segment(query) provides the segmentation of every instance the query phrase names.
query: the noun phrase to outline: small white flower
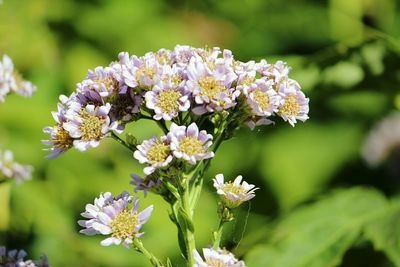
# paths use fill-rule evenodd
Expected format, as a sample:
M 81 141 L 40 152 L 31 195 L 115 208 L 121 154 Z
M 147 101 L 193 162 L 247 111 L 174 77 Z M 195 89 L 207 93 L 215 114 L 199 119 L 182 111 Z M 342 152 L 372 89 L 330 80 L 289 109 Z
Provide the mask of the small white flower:
M 31 179 L 33 169 L 31 166 L 27 165 L 22 165 L 14 161 L 14 157 L 12 151 L 8 150 L 2 151 L 0 149 L 0 179 L 2 175 L 3 176 L 7 177 L 5 178 L 13 179 L 18 183 Z
M 234 255 L 228 251 L 219 248 L 215 250 L 211 248 L 203 248 L 203 252 L 204 260 L 203 259 L 197 251 L 195 249 L 193 252 L 195 263 L 192 267 L 246 267 L 245 263 L 236 259 Z
M 187 161 L 191 164 L 194 165 L 197 161 L 209 158 L 214 157 L 214 153 L 206 150 L 212 145 L 213 137 L 204 130 L 200 131 L 195 123 L 193 123 L 187 127 L 185 126 L 179 126 L 172 122 L 168 136 L 171 141 L 171 149 L 175 157 Z
M 295 123 L 299 120 L 304 122 L 309 118 L 308 114 L 309 110 L 309 100 L 300 89 L 299 84 L 295 80 L 289 79 L 281 84 L 278 91 L 282 98 L 282 102 L 278 110 L 278 114 L 284 121 L 288 121 L 294 128 Z
M 117 245 L 121 244 L 126 247 L 129 248 L 135 238 L 140 238 L 144 233 L 140 231 L 142 225 L 146 223 L 152 213 L 153 207 L 152 205 L 148 207 L 141 212 L 138 212 L 139 204 L 139 199 L 137 198 L 134 202 L 132 208 L 128 208 L 133 199 L 132 196 L 125 192 L 118 196 L 113 198 L 110 197 L 110 193 L 106 193 L 98 199 L 95 200 L 95 205 L 87 205 L 86 210 L 82 215 L 90 220 L 82 220 L 77 223 L 86 229 L 81 230 L 81 233 L 88 235 L 99 234 L 111 236 L 101 241 L 101 245 L 108 246 L 113 244 Z
M 400 148 L 400 112 L 395 112 L 390 115 L 386 117 L 381 121 L 371 130 L 366 139 L 362 148 L 362 155 L 364 159 L 370 166 L 375 167 L 382 163 L 393 151 Z
M 229 208 L 235 208 L 244 202 L 249 200 L 255 197 L 254 191 L 258 189 L 253 184 L 249 184 L 244 180 L 241 184 L 242 176 L 237 176 L 233 183 L 229 182 L 224 183 L 224 178 L 223 174 L 217 174 L 214 180 L 214 186 L 217 190 L 217 194 L 221 196 L 223 203 Z
M 148 140 L 144 140 L 142 144 L 137 146 L 137 150 L 134 153 L 134 158 L 138 160 L 141 164 L 146 163 L 151 165 L 144 168 L 144 174 L 149 175 L 152 173 L 158 168 L 166 167 L 172 161 L 173 157 L 171 152 L 169 139 L 167 136 L 163 136 L 159 139 L 154 136 Z

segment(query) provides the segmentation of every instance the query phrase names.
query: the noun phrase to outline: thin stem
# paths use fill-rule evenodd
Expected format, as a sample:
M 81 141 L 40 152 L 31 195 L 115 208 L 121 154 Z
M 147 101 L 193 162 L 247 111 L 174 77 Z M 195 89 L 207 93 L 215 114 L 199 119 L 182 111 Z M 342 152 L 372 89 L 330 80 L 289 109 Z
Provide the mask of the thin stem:
M 193 252 L 195 249 L 195 244 L 194 229 L 189 229 L 192 228 L 185 225 L 185 230 L 183 233 L 185 240 L 187 252 L 187 256 L 188 266 L 192 266 L 194 265 L 194 261 Z M 192 220 L 193 216 L 193 212 L 190 205 L 189 186 L 189 182 L 190 178 L 188 177 L 186 178 L 185 179 L 185 188 L 183 188 L 183 193 L 181 201 L 181 206 L 183 210 L 188 216 L 187 220 L 191 221 L 187 223 L 193 224 Z
M 166 126 L 164 121 L 162 120 L 155 120 L 159 127 L 163 130 L 164 134 L 168 134 L 169 132 L 168 128 Z
M 213 247 L 216 251 L 220 246 L 220 244 L 223 232 L 223 226 L 225 222 L 221 217 L 220 222 L 218 228 L 218 230 L 214 232 L 214 242 Z
M 133 243 L 138 251 L 142 253 L 145 257 L 146 256 L 153 266 L 159 267 L 163 267 L 164 266 L 160 260 L 158 259 L 146 249 L 144 247 L 142 243 L 139 239 L 135 239 L 134 238 Z
M 113 132 L 111 132 L 111 137 L 119 143 L 131 151 L 134 152 L 134 151 L 126 142 Z

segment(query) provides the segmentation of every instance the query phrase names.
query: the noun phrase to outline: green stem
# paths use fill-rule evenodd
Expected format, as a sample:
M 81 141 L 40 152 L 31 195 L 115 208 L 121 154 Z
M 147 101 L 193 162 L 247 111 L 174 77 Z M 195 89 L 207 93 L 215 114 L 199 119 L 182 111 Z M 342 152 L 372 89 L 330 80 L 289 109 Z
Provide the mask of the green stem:
M 158 259 L 146 249 L 144 247 L 142 243 L 139 239 L 135 239 L 134 238 L 133 243 L 138 251 L 142 253 L 145 257 L 146 256 L 153 266 L 159 267 L 163 267 L 164 266 L 160 260 Z
M 111 137 L 119 143 L 131 151 L 133 152 L 136 151 L 132 149 L 132 147 L 117 135 L 113 132 L 111 132 Z
M 194 261 L 193 252 L 195 248 L 195 244 L 194 229 L 189 229 L 192 227 L 188 227 L 186 224 L 185 227 L 184 225 L 185 231 L 183 232 L 185 240 L 187 252 L 187 256 L 188 266 L 192 266 L 194 265 Z M 188 216 L 187 220 L 191 220 L 188 223 L 193 225 L 192 219 L 193 217 L 193 212 L 190 205 L 189 186 L 189 181 L 190 177 L 186 177 L 185 180 L 186 185 L 184 189 L 183 194 L 181 201 L 181 206 L 183 210 Z
M 159 127 L 163 130 L 164 134 L 168 134 L 169 132 L 169 131 L 163 120 L 155 120 Z
M 225 222 L 223 219 L 221 219 L 218 228 L 218 230 L 214 232 L 214 242 L 213 247 L 216 251 L 220 246 L 220 244 L 223 232 L 223 226 Z

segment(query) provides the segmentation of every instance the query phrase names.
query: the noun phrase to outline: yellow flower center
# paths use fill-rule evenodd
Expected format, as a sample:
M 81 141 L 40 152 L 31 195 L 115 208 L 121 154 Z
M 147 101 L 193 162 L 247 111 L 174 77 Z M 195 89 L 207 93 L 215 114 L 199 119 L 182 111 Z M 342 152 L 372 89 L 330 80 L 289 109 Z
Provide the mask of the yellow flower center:
M 207 259 L 206 262 L 208 266 L 217 267 L 227 267 L 227 265 L 220 260 L 218 259 Z
M 63 128 L 59 126 L 55 126 L 56 131 L 57 129 L 56 137 L 53 139 L 52 140 L 54 144 L 54 146 L 63 149 L 68 149 L 72 147 L 73 141 L 68 132 Z
M 147 157 L 151 163 L 159 163 L 164 162 L 169 155 L 170 153 L 170 149 L 168 145 L 163 142 L 159 141 L 157 141 L 147 152 Z
M 283 105 L 279 110 L 279 112 L 288 116 L 296 116 L 300 111 L 300 106 L 295 96 L 293 95 L 289 95 L 285 100 L 284 104 Z
M 84 140 L 98 140 L 101 138 L 102 134 L 101 130 L 103 125 L 105 121 L 105 119 L 90 114 L 84 109 L 80 110 L 80 114 L 84 120 L 82 124 L 79 127 L 80 132 L 82 133 L 82 137 L 80 137 Z
M 255 78 L 250 76 L 246 76 L 246 77 L 242 79 L 239 83 L 239 85 L 245 85 L 249 86 L 250 85 L 254 82 L 255 82 Z
M 196 138 L 192 137 L 184 137 L 180 142 L 180 150 L 184 153 L 190 156 L 194 155 L 199 154 L 205 153 L 205 149 L 202 142 Z
M 160 107 L 163 112 L 168 113 L 174 112 L 178 111 L 179 106 L 178 101 L 181 96 L 181 95 L 178 91 L 174 90 L 170 89 L 172 90 L 168 90 L 160 92 L 156 99 L 157 103 L 157 106 Z
M 116 80 L 111 77 L 109 77 L 102 79 L 98 79 L 97 82 L 100 83 L 104 84 L 105 88 L 106 86 L 107 91 L 114 93 L 118 93 L 118 81 Z
M 156 70 L 153 68 L 146 66 L 139 68 L 136 72 L 136 78 L 139 85 L 139 86 L 143 87 L 147 87 L 142 83 L 142 77 L 145 76 L 150 77 L 148 78 L 152 79 L 156 73 Z
M 253 93 L 254 99 L 258 104 L 263 111 L 267 110 L 270 106 L 269 99 L 269 97 L 267 93 L 257 88 Z
M 172 76 L 171 80 L 174 85 L 179 85 L 183 80 L 183 78 L 178 74 L 176 74 Z
M 137 214 L 125 209 L 113 219 L 112 223 L 111 221 L 112 236 L 121 240 L 123 240 L 127 238 L 133 239 L 135 235 L 136 234 L 135 229 L 139 222 L 139 219 L 137 218 Z
M 229 192 L 234 194 L 237 195 L 245 194 L 246 192 L 246 190 L 240 185 L 236 185 L 231 182 L 228 182 L 224 184 L 223 192 L 227 193 Z
M 226 89 L 224 85 L 219 81 L 216 80 L 212 77 L 210 75 L 199 80 L 198 82 L 201 88 L 201 95 L 205 95 L 206 96 L 210 99 L 214 99 L 217 95 L 225 91 L 226 91 Z

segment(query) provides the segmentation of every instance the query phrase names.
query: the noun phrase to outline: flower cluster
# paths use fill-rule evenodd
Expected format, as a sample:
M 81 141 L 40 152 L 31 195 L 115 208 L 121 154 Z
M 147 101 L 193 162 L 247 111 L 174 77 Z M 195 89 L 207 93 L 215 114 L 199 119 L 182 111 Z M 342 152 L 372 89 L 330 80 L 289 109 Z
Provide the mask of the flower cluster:
M 0 59 L 0 103 L 5 101 L 6 96 L 11 93 L 15 93 L 25 97 L 31 97 L 34 91 L 36 91 L 36 87 L 30 82 L 23 79 L 21 75 L 14 67 L 12 60 L 7 55 L 3 55 L 2 62 Z
M 194 165 L 198 161 L 210 158 L 215 155 L 207 149 L 211 146 L 213 137 L 204 130 L 200 131 L 195 123 L 193 123 L 187 127 L 185 126 L 179 126 L 174 123 L 172 123 L 168 134 L 159 138 L 153 136 L 150 140 L 145 140 L 142 144 L 137 146 L 137 150 L 135 151 L 134 156 L 140 163 L 146 163 L 150 166 L 144 168 L 144 173 L 148 175 L 154 172 L 156 169 L 168 166 L 174 158 L 179 159 Z
M 3 176 L 8 179 L 13 179 L 18 183 L 31 179 L 31 176 L 33 168 L 31 166 L 27 165 L 22 165 L 14 161 L 14 157 L 12 151 L 8 150 L 2 151 L 0 149 L 0 182 L 1 180 L 1 176 Z
M 81 215 L 88 220 L 81 220 L 77 223 L 81 226 L 85 228 L 79 232 L 88 235 L 93 235 L 98 234 L 111 236 L 101 241 L 101 245 L 108 246 L 113 244 L 117 245 L 121 244 L 126 247 L 128 247 L 132 244 L 134 239 L 140 237 L 145 233 L 139 232 L 143 224 L 145 224 L 151 215 L 153 208 L 152 204 L 141 212 L 138 212 L 139 204 L 139 199 L 133 200 L 132 196 L 126 192 L 123 193 L 115 197 L 112 196 L 110 192 L 106 192 L 95 199 L 94 204 L 87 204 L 85 212 L 84 211 Z M 132 208 L 129 208 L 129 204 L 133 202 Z
M 244 262 L 237 259 L 236 258 L 233 254 L 225 250 L 219 248 L 215 250 L 216 249 L 208 248 L 204 248 L 203 250 L 204 260 L 203 259 L 197 251 L 193 251 L 195 262 L 196 263 L 192 266 L 195 267 L 244 267 L 246 266 Z
M 290 69 L 284 62 L 278 61 L 274 65 L 263 60 L 257 63 L 253 61 L 243 62 L 234 59 L 231 51 L 217 48 L 203 49 L 177 45 L 172 51 L 164 49 L 148 53 L 141 57 L 122 52 L 118 55 L 118 60 L 105 67 L 100 66 L 88 71 L 87 77 L 77 85 L 76 89 L 69 97 L 61 96 L 57 112 L 52 113 L 56 123 L 54 127 L 48 127 L 43 130 L 51 138 L 43 143 L 52 147 L 48 149 L 51 153 L 50 157 L 58 156 L 73 146 L 81 151 L 98 146 L 101 139 L 112 132 L 121 133 L 127 123 L 142 118 L 149 118 L 164 123 L 168 121 L 187 126 L 198 119 L 200 115 L 209 116 L 225 111 L 232 114 L 231 119 L 236 121 L 236 125 L 246 124 L 252 129 L 259 125 L 272 123 L 274 116 L 279 116 L 293 126 L 298 120 L 305 121 L 308 117 L 308 100 L 295 80 L 288 77 Z M 182 153 L 183 158 L 193 163 L 196 159 Z M 152 142 L 164 143 L 160 139 Z M 167 164 L 167 159 L 161 164 Z
M 36 261 L 30 260 L 24 260 L 24 259 L 27 255 L 27 253 L 23 250 L 13 250 L 7 251 L 6 247 L 2 246 L 0 246 L 0 267 L 49 267 L 48 261 L 46 256 L 43 255 L 40 260 Z
M 382 163 L 390 154 L 396 150 L 400 151 L 400 112 L 395 112 L 385 118 L 381 121 L 372 129 L 367 138 L 363 146 L 362 155 L 365 160 L 370 166 L 375 167 Z

